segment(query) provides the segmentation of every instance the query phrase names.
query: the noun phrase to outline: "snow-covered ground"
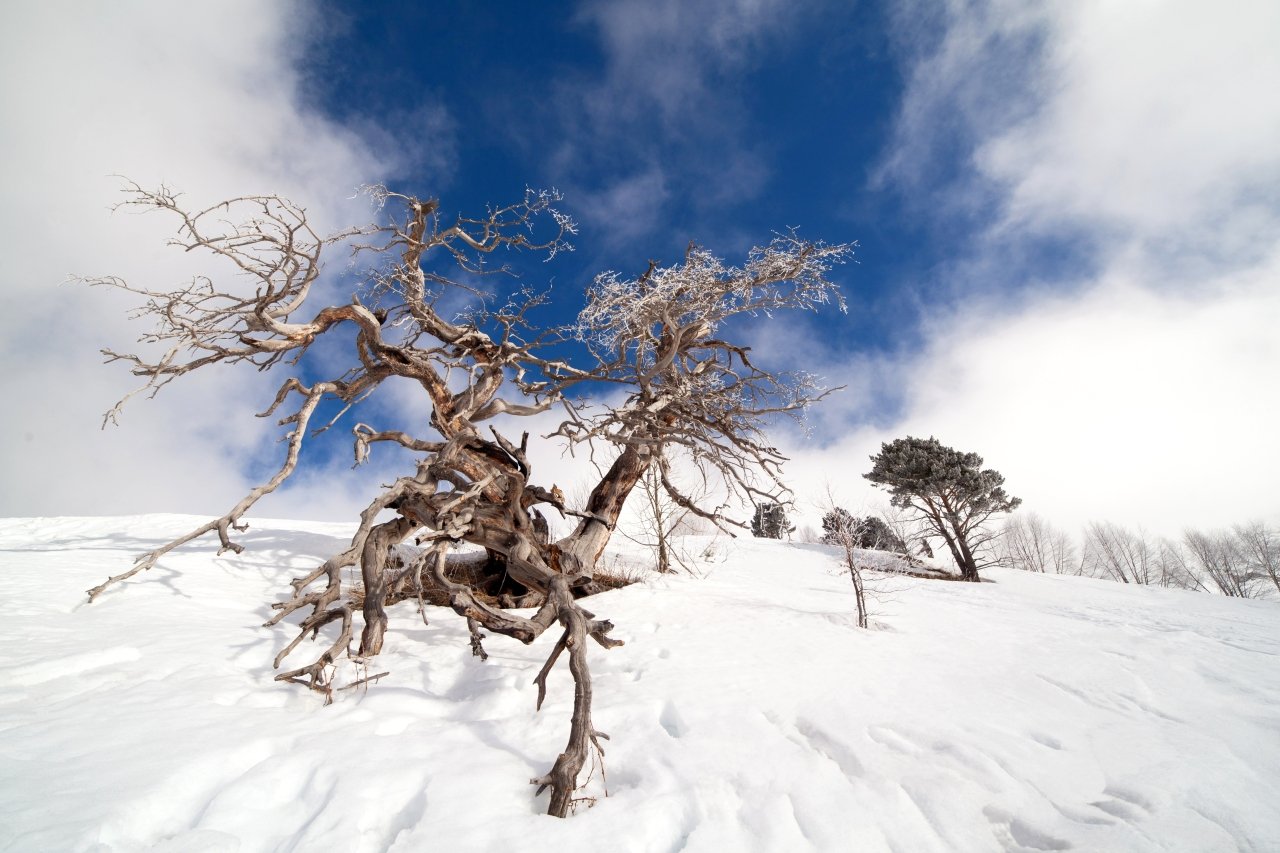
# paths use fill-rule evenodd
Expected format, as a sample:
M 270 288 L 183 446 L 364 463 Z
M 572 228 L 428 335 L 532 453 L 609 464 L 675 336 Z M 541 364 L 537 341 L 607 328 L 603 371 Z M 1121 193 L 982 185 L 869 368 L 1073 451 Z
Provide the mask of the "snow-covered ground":
M 546 817 L 527 780 L 546 771 L 565 741 L 572 688 L 562 661 L 542 711 L 534 714 L 534 676 L 555 638 L 550 632 L 529 649 L 499 636 L 488 639 L 486 664 L 470 657 L 465 625 L 449 611 L 433 612 L 425 626 L 410 604 L 395 607 L 378 685 L 340 694 L 332 707 L 302 688 L 272 682 L 271 660 L 290 632 L 259 627 L 289 578 L 340 547 L 350 528 L 331 524 L 260 521 L 244 536 L 245 554 L 214 557 L 209 542 L 187 547 L 144 578 L 85 606 L 83 590 L 127 566 L 131 556 L 195 525 L 188 516 L 0 520 L 0 849 L 20 851 L 509 851 L 689 851 L 1280 850 L 1280 604 L 996 570 L 982 586 L 898 578 L 882 580 L 872 630 L 857 630 L 834 549 L 739 539 L 696 542 L 703 577 L 658 578 L 595 598 L 591 609 L 613 620 L 626 645 L 608 652 L 592 647 L 596 725 L 611 735 L 606 759 L 608 795 L 565 822 Z M 361 675 L 344 660 L 344 681 Z

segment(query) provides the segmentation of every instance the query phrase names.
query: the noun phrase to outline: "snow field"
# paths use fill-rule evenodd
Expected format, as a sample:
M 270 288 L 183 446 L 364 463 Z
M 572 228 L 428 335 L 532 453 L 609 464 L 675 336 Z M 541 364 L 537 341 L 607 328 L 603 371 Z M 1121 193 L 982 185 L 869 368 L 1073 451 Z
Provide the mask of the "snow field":
M 7 652 L 0 674 L 0 849 L 18 851 L 510 850 L 515 845 L 570 851 L 721 851 L 1280 850 L 1280 604 L 993 570 L 991 585 L 881 577 L 871 630 L 856 629 L 850 588 L 834 549 L 741 539 L 698 542 L 703 577 L 660 577 L 592 599 L 589 609 L 614 621 L 625 647 L 591 650 L 597 727 L 607 733 L 607 798 L 597 773 L 588 789 L 597 802 L 565 822 L 546 817 L 527 780 L 546 772 L 566 739 L 573 687 L 563 660 L 549 679 L 547 702 L 535 715 L 533 678 L 556 638 L 550 631 L 531 647 L 491 636 L 485 664 L 470 657 L 464 621 L 447 610 L 430 609 L 426 626 L 410 603 L 393 607 L 386 651 L 366 673 L 391 672 L 376 685 L 340 693 L 332 707 L 305 689 L 272 682 L 271 660 L 293 633 L 260 627 L 290 579 L 343 546 L 349 525 L 260 521 L 244 535 L 245 553 L 215 557 L 209 542 L 181 549 L 144 577 L 85 606 L 83 590 L 128 566 L 131 557 L 201 521 L 180 515 L 124 518 L 0 520 L 0 627 Z M 365 672 L 343 660 L 340 682 Z

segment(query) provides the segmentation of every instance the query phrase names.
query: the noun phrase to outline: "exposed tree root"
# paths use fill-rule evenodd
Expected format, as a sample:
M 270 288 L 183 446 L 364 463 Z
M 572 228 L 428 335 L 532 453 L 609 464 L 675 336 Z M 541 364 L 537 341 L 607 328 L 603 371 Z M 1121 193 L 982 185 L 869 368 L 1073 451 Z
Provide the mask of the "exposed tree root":
M 557 618 L 565 629 L 535 680 L 538 690 L 538 710 L 545 698 L 547 677 L 562 652 L 569 650 L 569 669 L 574 680 L 575 692 L 570 734 L 565 751 L 560 754 L 548 774 L 530 782 L 538 786 L 537 795 L 550 786 L 551 796 L 547 814 L 565 818 L 571 809 L 578 776 L 593 749 L 603 758 L 604 752 L 599 739 L 608 739 L 607 735 L 595 729 L 591 718 L 592 682 L 586 655 L 586 640 L 589 635 L 607 649 L 623 643 L 607 636 L 612 623 L 595 621 L 593 615 L 575 603 L 568 591 L 567 584 L 562 584 L 550 594 L 557 604 Z
M 473 618 L 468 618 L 467 621 L 470 637 L 470 643 L 473 656 L 479 657 L 482 662 L 488 660 L 488 655 L 484 649 L 482 642 L 485 637 L 480 631 L 480 624 Z
M 467 621 L 472 653 L 483 661 L 488 658 L 481 629 L 509 636 L 529 645 L 553 625 L 559 624 L 564 630 L 534 681 L 538 688 L 537 710 L 545 700 L 547 678 L 563 652 L 567 650 L 575 691 L 568 743 L 547 775 L 535 781 L 539 792 L 551 788 L 548 814 L 565 817 L 572 808 L 579 774 L 595 752 L 603 756 L 600 740 L 608 738 L 593 727 L 591 716 L 592 685 L 586 650 L 588 636 L 606 649 L 623 643 L 608 636 L 614 625 L 599 619 L 579 604 L 569 574 L 552 575 L 537 611 L 528 618 L 509 613 L 493 596 L 479 593 L 468 583 L 460 582 L 456 575 L 474 574 L 481 561 L 455 561 L 455 577 L 448 571 L 451 540 L 439 540 L 417 554 L 408 566 L 386 558 L 391 548 L 414 532 L 415 526 L 404 518 L 361 528 L 349 549 L 293 583 L 294 597 L 280 604 L 268 625 L 278 624 L 286 615 L 310 607 L 310 614 L 299 624 L 298 633 L 274 660 L 277 668 L 305 639 L 318 637 L 321 629 L 337 622 L 338 633 L 313 662 L 277 674 L 276 679 L 302 685 L 321 693 L 329 703 L 335 693 L 380 678 L 384 673 L 339 686 L 334 683 L 335 663 L 344 652 L 351 654 L 354 612 L 360 612 L 366 620 L 359 660 L 378 652 L 386 624 L 386 603 L 390 591 L 399 589 L 401 599 L 412 597 L 404 591 L 416 587 L 424 598 L 452 609 Z M 361 563 L 363 583 L 358 597 L 342 591 L 342 569 Z M 319 581 L 323 587 L 311 589 Z
M 746 348 L 715 337 L 735 315 L 844 303 L 826 273 L 853 250 L 782 235 L 750 252 L 742 267 L 731 267 L 694 244 L 674 267 L 651 266 L 637 279 L 606 272 L 595 279 L 575 324 L 537 329 L 529 316 L 547 298 L 521 288 L 448 317 L 435 309 L 445 291 L 470 285 L 447 278 L 437 260 L 450 258 L 470 277 L 498 269 L 487 260 L 500 250 L 564 251 L 576 226 L 555 208 L 558 194 L 529 190 L 521 201 L 445 222 L 438 203 L 373 188 L 374 197 L 393 208 L 380 224 L 321 239 L 301 208 L 275 196 L 238 197 L 201 210 L 187 209 L 173 191 L 132 186 L 125 206 L 174 217 L 177 246 L 231 263 L 241 275 L 225 284 L 203 276 L 169 290 L 153 290 L 110 277 L 87 282 L 132 293 L 142 301 L 137 315 L 155 320 L 141 355 L 103 350 L 144 381 L 138 392 L 153 394 L 178 377 L 213 364 L 240 364 L 287 373 L 263 418 L 284 410 L 286 451 L 280 469 L 222 516 L 143 556 L 128 570 L 87 591 L 92 601 L 113 585 L 147 570 L 176 547 L 216 531 L 222 552 L 243 550 L 231 537 L 249 508 L 292 476 L 307 438 L 323 431 L 393 377 L 421 389 L 430 406 L 426 438 L 358 423 L 353 428 L 355 463 L 364 463 L 376 445 L 390 443 L 418 458 L 415 474 L 396 480 L 365 508 L 348 548 L 291 583 L 292 595 L 275 605 L 268 627 L 297 619 L 297 633 L 274 660 L 278 670 L 306 639 L 320 639 L 321 652 L 309 663 L 279 672 L 275 679 L 303 685 L 332 698 L 337 661 L 344 654 L 363 663 L 384 648 L 389 604 L 409 598 L 449 607 L 467 621 L 471 652 L 484 660 L 483 630 L 531 644 L 554 624 L 564 629 L 535 680 L 540 708 L 551 669 L 566 650 L 575 691 L 568 743 L 538 787 L 552 789 L 548 813 L 563 817 L 572 809 L 578 774 L 603 751 L 591 717 L 592 683 L 585 649 L 587 637 L 609 649 L 611 624 L 586 611 L 577 600 L 617 584 L 593 574 L 628 496 L 642 477 L 656 466 L 655 483 L 677 507 L 726 529 L 726 505 L 703 507 L 706 491 L 685 494 L 669 476 L 664 454 L 679 449 L 698 470 L 744 502 L 777 498 L 787 490 L 779 475 L 784 458 L 763 432 L 773 415 L 798 415 L 826 394 L 808 374 L 769 373 L 753 364 Z M 583 507 L 569 508 L 560 489 L 532 483 L 527 431 L 516 444 L 492 426 L 492 418 L 544 414 L 557 407 L 565 413 L 554 434 L 573 447 L 607 447 L 612 456 Z M 309 299 L 326 247 L 356 236 L 373 242 L 357 248 L 378 258 L 349 302 L 317 306 Z M 572 401 L 585 382 L 625 390 L 624 402 L 592 413 Z M 341 326 L 349 359 L 343 363 L 303 361 L 319 339 Z M 484 549 L 488 562 L 447 569 L 447 552 L 459 541 Z M 554 543 L 549 540 L 544 508 L 578 520 L 575 530 Z M 326 400 L 339 410 L 333 420 L 313 430 L 310 419 Z M 561 346 L 572 340 L 587 361 L 585 369 L 565 362 Z M 414 535 L 425 550 L 409 560 L 399 546 Z M 327 376 L 308 385 L 298 377 Z

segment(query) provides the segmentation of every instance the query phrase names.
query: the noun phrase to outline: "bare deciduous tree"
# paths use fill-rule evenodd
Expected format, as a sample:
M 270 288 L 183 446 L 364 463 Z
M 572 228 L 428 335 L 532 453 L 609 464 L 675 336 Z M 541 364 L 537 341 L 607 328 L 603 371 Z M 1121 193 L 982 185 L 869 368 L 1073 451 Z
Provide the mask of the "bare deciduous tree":
M 1205 590 L 1204 583 L 1189 564 L 1185 553 L 1176 543 L 1154 539 L 1141 527 L 1135 531 L 1111 522 L 1092 522 L 1086 527 L 1081 558 L 1081 573 L 1094 577 L 1107 578 L 1124 583 Z
M 658 463 L 650 466 L 633 491 L 631 501 L 639 501 L 632 524 L 619 526 L 619 532 L 628 539 L 652 551 L 655 557 L 655 569 L 660 573 L 671 573 L 678 566 L 688 572 L 693 572 L 692 562 L 680 543 L 685 535 L 714 528 L 707 522 L 673 500 L 662 484 L 662 468 Z M 699 506 L 705 502 L 708 491 L 706 482 L 690 486 L 681 482 L 680 488 Z M 672 467 L 668 465 L 666 469 L 668 478 L 676 480 Z
M 1054 527 L 1036 513 L 1026 513 L 1013 516 L 1005 523 L 998 545 L 1002 563 L 1024 570 L 1044 573 L 1067 574 L 1074 573 L 1077 567 L 1075 546 L 1066 533 Z
M 1206 533 L 1193 530 L 1187 531 L 1183 538 L 1184 547 L 1189 555 L 1190 570 L 1207 578 L 1220 593 L 1227 597 L 1258 598 L 1267 591 L 1269 577 L 1264 563 L 1258 561 L 1257 556 L 1267 557 L 1265 538 L 1249 538 L 1250 531 L 1256 536 L 1261 532 L 1254 528 L 1238 528 L 1231 532 Z M 1261 552 L 1255 556 L 1255 546 L 1262 546 Z
M 1162 585 L 1161 563 L 1158 558 L 1158 550 L 1146 532 L 1140 529 L 1136 532 L 1111 522 L 1091 522 L 1086 528 L 1082 558 L 1084 572 L 1094 577 L 1105 577 L 1124 583 L 1147 585 Z
M 840 548 L 845 557 L 845 568 L 854 587 L 854 604 L 858 613 L 858 628 L 867 628 L 867 585 L 863 576 L 863 567 L 858 557 L 865 519 L 852 516 L 847 512 L 839 517 L 835 513 L 835 506 L 827 515 L 832 524 L 822 524 L 827 533 L 823 537 L 823 542 Z
M 1205 592 L 1211 591 L 1203 578 L 1194 568 L 1185 549 L 1177 542 L 1162 538 L 1150 546 L 1159 586 Z
M 1273 529 L 1261 522 L 1235 526 L 1230 530 L 1211 532 L 1188 530 L 1180 541 L 1155 540 L 1140 528 L 1136 532 L 1115 523 L 1092 522 L 1086 527 L 1081 566 L 1082 573 L 1128 583 L 1154 585 L 1217 593 L 1231 597 L 1255 598 L 1269 595 L 1272 587 L 1280 590 L 1277 580 L 1277 557 L 1280 553 L 1280 539 Z
M 1280 531 L 1259 520 L 1232 528 L 1239 548 L 1243 551 L 1258 573 L 1269 579 L 1280 594 Z
M 843 553 L 845 568 L 849 575 L 854 591 L 857 622 L 859 628 L 868 628 L 868 613 L 866 601 L 866 588 L 862 564 L 858 558 L 865 532 L 866 519 L 855 517 L 846 511 L 835 506 L 832 496 L 828 493 L 827 510 L 823 520 L 824 535 L 822 539 L 823 543 L 838 546 Z
M 239 274 L 222 282 L 203 277 L 171 290 L 146 289 L 112 277 L 87 281 L 139 296 L 138 314 L 156 321 L 140 353 L 105 352 L 109 360 L 126 362 L 151 395 L 179 376 L 213 365 L 240 365 L 286 374 L 264 416 L 279 416 L 286 433 L 281 468 L 222 516 L 144 555 L 127 571 L 88 591 L 92 601 L 117 582 L 149 569 L 174 548 L 213 532 L 226 552 L 243 550 L 233 539 L 247 510 L 293 475 L 305 442 L 337 421 L 312 424 L 323 401 L 336 400 L 345 414 L 394 376 L 415 382 L 431 405 L 430 419 L 416 435 L 359 422 L 352 429 L 357 464 L 383 443 L 417 453 L 417 466 L 378 493 L 364 509 L 349 547 L 293 583 L 268 625 L 299 613 L 298 633 L 276 657 L 276 668 L 307 639 L 326 635 L 316 658 L 275 676 L 332 695 L 334 662 L 359 635 L 358 657 L 378 655 L 388 626 L 387 602 L 428 585 L 470 625 L 473 651 L 483 655 L 480 629 L 531 643 L 556 623 L 563 629 L 536 679 L 540 708 L 551 668 L 566 651 L 575 689 L 568 745 L 537 785 L 552 789 L 548 813 L 564 817 L 573 806 L 578 774 L 603 736 L 594 726 L 587 640 L 613 648 L 612 626 L 577 601 L 598 588 L 592 574 L 628 494 L 650 469 L 675 504 L 722 527 L 744 527 L 721 506 L 707 508 L 672 482 L 663 459 L 675 447 L 745 505 L 782 498 L 781 456 L 762 432 L 772 415 L 795 415 L 825 394 L 809 376 L 772 373 L 755 365 L 746 348 L 717 337 L 732 317 L 843 302 L 826 274 L 852 250 L 781 235 L 733 268 L 692 244 L 676 266 L 651 265 L 637 278 L 607 272 L 596 278 L 577 322 L 556 329 L 535 329 L 529 315 L 543 298 L 521 290 L 495 308 L 482 301 L 461 317 L 445 317 L 439 300 L 464 286 L 440 271 L 445 260 L 471 275 L 490 271 L 484 260 L 498 250 L 562 251 L 575 227 L 555 206 L 558 195 L 529 191 L 521 201 L 474 218 L 444 219 L 437 204 L 375 188 L 375 196 L 391 210 L 385 224 L 322 239 L 312 230 L 302 209 L 275 196 L 237 198 L 192 212 L 171 191 L 132 187 L 126 206 L 175 217 L 179 248 L 213 254 Z M 496 418 L 534 415 L 560 406 L 565 417 L 553 435 L 606 456 L 604 472 L 583 506 L 569 507 L 561 493 L 535 483 L 528 456 L 528 433 L 512 441 L 492 425 Z M 538 605 L 533 616 L 520 615 L 450 568 L 448 552 L 458 542 L 474 543 L 501 559 L 506 574 L 531 594 L 518 603 Z M 356 237 L 375 267 L 345 304 L 312 305 L 325 249 Z M 326 335 L 349 342 L 349 361 L 327 374 L 324 362 L 305 360 L 311 346 Z M 616 408 L 590 409 L 573 402 L 568 392 L 600 386 L 623 389 L 626 400 Z M 539 506 L 579 519 L 570 534 L 549 542 Z M 412 536 L 425 548 L 407 566 L 387 559 L 389 551 Z M 565 361 L 565 346 L 576 342 L 588 355 L 583 367 Z M 363 582 L 358 595 L 342 579 L 347 567 L 358 567 Z
M 829 485 L 822 501 L 814 505 L 822 512 L 822 535 L 813 530 L 811 543 L 839 547 L 844 570 L 849 576 L 854 592 L 857 623 L 860 628 L 869 627 L 870 604 L 901 591 L 888 581 L 890 576 L 909 576 L 927 578 L 948 577 L 927 566 L 911 553 L 906 543 L 898 537 L 880 514 L 854 514 L 836 504 L 832 489 Z

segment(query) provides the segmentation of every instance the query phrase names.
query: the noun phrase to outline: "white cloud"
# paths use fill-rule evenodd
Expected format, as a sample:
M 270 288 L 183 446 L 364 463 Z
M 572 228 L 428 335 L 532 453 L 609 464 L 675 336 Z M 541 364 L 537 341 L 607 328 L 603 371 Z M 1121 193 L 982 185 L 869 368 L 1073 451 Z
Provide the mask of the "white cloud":
M 916 190 L 927 186 L 929 204 L 936 204 L 943 150 L 955 146 L 965 150 L 996 124 L 1006 126 L 1037 106 L 1034 90 L 1043 72 L 1035 61 L 1038 36 L 1046 29 L 1049 6 L 1008 0 L 915 0 L 894 6 L 892 41 L 903 67 L 906 86 L 897 113 L 892 143 L 874 177 L 876 183 L 892 183 Z
M 712 206 L 755 196 L 768 180 L 768 168 L 752 146 L 758 141 L 743 132 L 743 107 L 738 76 L 785 43 L 802 15 L 794 5 L 772 0 L 719 0 L 695 4 L 672 0 L 638 3 L 621 0 L 597 0 L 583 4 L 576 19 L 597 35 L 605 64 L 599 77 L 573 76 L 560 81 L 553 100 L 560 105 L 563 142 L 549 165 L 559 182 L 572 188 L 571 197 L 584 224 L 600 227 L 614 242 L 653 231 L 670 202 Z M 620 179 L 599 181 L 600 174 L 625 176 Z M 627 218 L 617 219 L 618 210 L 627 210 Z
M 670 194 L 661 167 L 654 166 L 644 171 L 622 178 L 596 190 L 583 189 L 573 192 L 573 208 L 584 220 L 600 224 L 605 242 L 613 245 L 621 245 L 650 232 L 661 216 L 663 206 Z
M 824 479 L 841 483 L 842 492 L 859 502 L 873 492 L 859 480 L 880 442 L 902 435 L 932 435 L 960 449 L 977 451 L 1006 476 L 1011 492 L 1023 497 L 1029 507 L 1071 530 L 1092 519 L 1114 520 L 1176 535 L 1184 526 L 1219 526 L 1280 512 L 1273 484 L 1280 478 L 1280 454 L 1274 453 L 1274 429 L 1280 410 L 1272 380 L 1280 363 L 1280 287 L 1280 258 L 1264 269 L 1251 271 L 1214 296 L 1164 298 L 1130 281 L 1105 281 L 1086 294 L 1035 303 L 1023 311 L 1003 315 L 990 305 L 983 313 L 964 312 L 933 332 L 929 349 L 901 373 L 910 411 L 888 430 L 862 429 L 829 449 L 801 451 L 795 473 L 804 493 L 820 492 Z
M 1057 3 L 1019 11 L 1005 3 L 933 3 L 943 30 L 908 44 L 912 63 L 896 140 L 880 176 L 914 196 L 994 201 L 996 212 L 970 254 L 947 270 L 957 302 L 933 309 L 923 350 L 892 365 L 870 366 L 902 383 L 903 417 L 886 430 L 866 428 L 828 448 L 801 447 L 794 473 L 800 491 L 814 492 L 833 479 L 855 504 L 869 493 L 859 481 L 880 441 L 906 434 L 927 435 L 985 456 L 1030 507 L 1068 528 L 1101 518 L 1176 536 L 1186 526 L 1219 526 L 1256 517 L 1280 518 L 1280 459 L 1273 437 L 1280 412 L 1274 381 L 1280 373 L 1280 192 L 1279 7 L 1256 3 Z M 1079 274 L 1027 269 L 1018 253 L 1027 242 L 1053 233 L 1078 235 Z M 942 185 L 932 164 L 941 152 L 927 142 L 956 129 L 974 155 L 958 176 Z
M 152 401 L 134 400 L 118 429 L 98 430 L 102 411 L 136 383 L 120 365 L 102 366 L 97 351 L 102 345 L 125 349 L 142 329 L 125 321 L 127 301 L 101 291 L 59 285 L 71 274 L 117 274 L 155 286 L 178 282 L 196 269 L 181 254 L 163 247 L 169 225 L 158 216 L 110 215 L 109 206 L 119 200 L 120 173 L 152 187 L 163 180 L 186 192 L 193 203 L 210 203 L 240 194 L 278 192 L 304 204 L 321 232 L 369 218 L 367 206 L 348 200 L 357 184 L 376 179 L 394 164 L 354 130 L 335 124 L 306 107 L 296 65 L 310 42 L 309 9 L 301 4 L 240 2 L 197 7 L 171 3 L 85 4 L 51 2 L 9 7 L 0 30 L 0 91 L 7 128 L 0 143 L 8 170 L 0 217 L 4 263 L 0 333 L 6 415 L 0 420 L 1 513 L 14 515 L 115 513 L 153 511 L 223 512 L 243 491 L 245 459 L 276 465 L 273 425 L 250 416 L 269 401 L 272 390 L 250 372 L 216 371 L 184 378 Z
M 1061 3 L 1043 58 L 1048 99 L 1035 115 L 986 139 L 976 155 L 981 172 L 1008 187 L 1006 220 L 1013 225 L 1049 228 L 1074 220 L 1095 228 L 1119 228 L 1122 236 L 1159 235 L 1171 229 L 1204 230 L 1207 219 L 1232 215 L 1264 202 L 1275 213 L 1280 167 L 1275 145 L 1280 138 L 1280 100 L 1274 96 L 1280 81 L 1280 6 L 1269 3 Z
M 710 91 L 715 73 L 748 62 L 761 40 L 779 32 L 794 6 L 774 0 L 721 0 L 693 5 L 675 0 L 639 3 L 622 0 L 602 0 L 585 4 L 578 17 L 597 28 L 607 57 L 607 77 L 588 94 L 588 105 L 601 125 L 611 123 L 623 114 L 632 119 L 642 112 L 649 120 L 656 114 L 668 132 L 680 133 L 717 94 Z

